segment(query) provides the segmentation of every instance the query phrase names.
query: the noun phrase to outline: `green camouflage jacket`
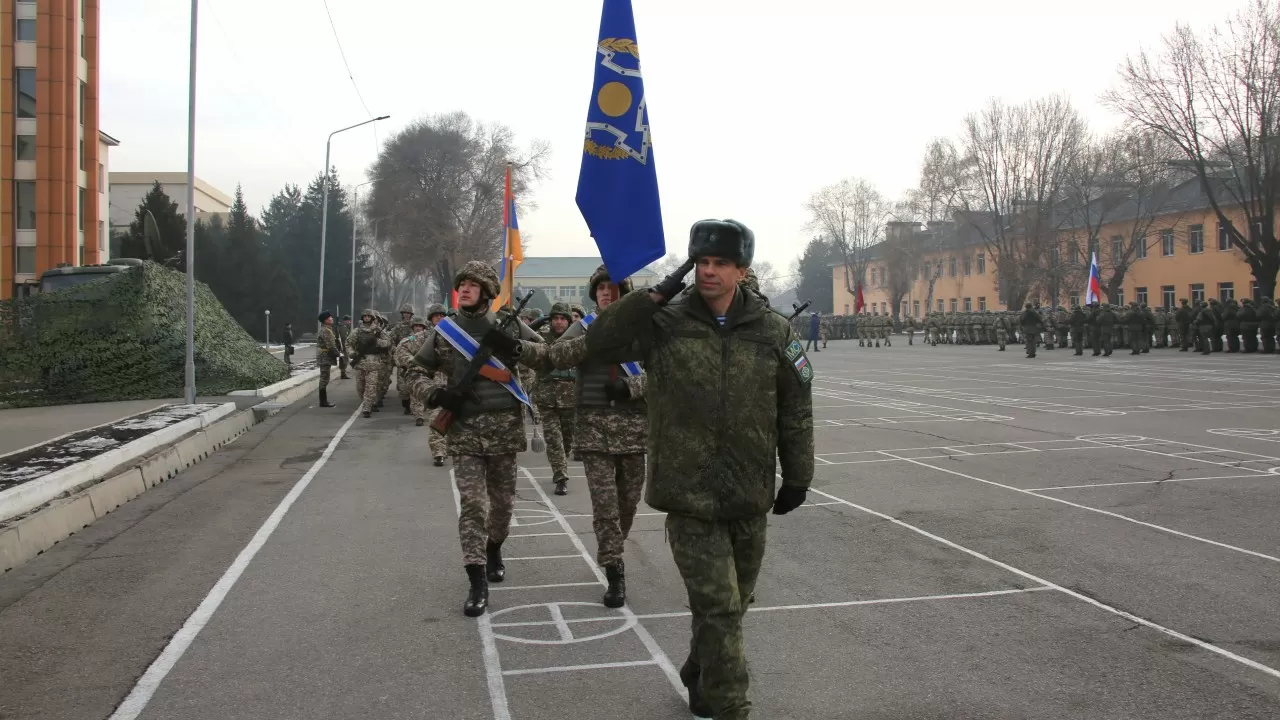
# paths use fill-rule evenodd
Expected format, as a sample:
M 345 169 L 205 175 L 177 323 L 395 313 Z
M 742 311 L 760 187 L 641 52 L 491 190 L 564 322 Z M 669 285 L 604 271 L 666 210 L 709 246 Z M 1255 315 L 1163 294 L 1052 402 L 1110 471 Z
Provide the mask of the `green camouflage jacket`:
M 751 294 L 737 292 L 722 328 L 696 292 L 682 301 L 660 306 L 644 292 L 626 295 L 601 312 L 586 336 L 588 356 L 604 362 L 643 359 L 648 377 L 649 477 L 645 500 L 654 508 L 674 514 L 707 519 L 738 519 L 762 516 L 772 507 L 776 486 L 775 467 L 780 463 L 783 484 L 808 488 L 813 474 L 813 424 L 811 384 L 813 369 L 784 318 Z

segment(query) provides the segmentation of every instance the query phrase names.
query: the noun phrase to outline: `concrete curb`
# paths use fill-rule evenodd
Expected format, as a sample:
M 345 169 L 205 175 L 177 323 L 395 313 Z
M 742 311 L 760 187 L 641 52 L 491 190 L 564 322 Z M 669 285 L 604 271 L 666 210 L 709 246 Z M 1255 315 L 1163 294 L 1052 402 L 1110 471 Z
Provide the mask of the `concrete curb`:
M 293 388 L 313 380 L 318 382 L 319 370 L 310 370 L 274 384 L 254 390 L 239 390 L 228 393 L 229 396 L 246 397 L 256 397 L 273 398 Z
M 99 482 L 88 480 L 71 488 L 73 494 L 69 497 L 54 500 L 31 515 L 0 529 L 0 572 L 4 572 L 41 553 L 135 497 L 205 459 L 216 450 L 237 438 L 261 420 L 253 408 L 234 413 L 235 403 L 227 403 L 211 412 L 174 425 L 169 430 L 194 420 L 184 433 L 168 433 L 166 440 L 150 443 L 149 454 L 133 455 L 127 468 L 115 467 L 111 476 Z M 285 390 L 284 395 L 294 396 L 290 403 L 312 391 L 305 383 Z M 147 440 L 163 434 L 163 430 L 135 441 Z M 89 460 L 66 471 L 89 465 Z
M 199 415 L 191 417 L 86 460 L 9 489 L 0 493 L 0 521 L 17 517 L 55 499 L 64 494 L 94 483 L 108 476 L 118 468 L 152 452 L 158 448 L 172 443 L 190 433 L 198 432 L 235 411 L 235 403 L 225 403 Z

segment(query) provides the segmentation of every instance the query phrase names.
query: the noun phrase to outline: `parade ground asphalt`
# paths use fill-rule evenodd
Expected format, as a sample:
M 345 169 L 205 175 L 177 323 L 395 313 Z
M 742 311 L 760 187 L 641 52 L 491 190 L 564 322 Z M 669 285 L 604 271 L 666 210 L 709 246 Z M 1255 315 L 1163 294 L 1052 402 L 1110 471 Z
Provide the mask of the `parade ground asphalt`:
M 1027 360 L 1019 348 L 909 346 L 900 335 L 889 348 L 862 348 L 844 339 L 813 355 L 816 471 L 808 505 L 769 521 L 768 554 L 745 626 L 754 716 L 772 720 L 842 718 L 1277 718 L 1280 709 L 1280 356 L 1183 354 L 1172 349 L 1099 358 L 1054 349 Z M 460 612 L 466 589 L 456 530 L 457 500 L 449 469 L 431 467 L 425 434 L 394 403 L 367 421 L 356 414 L 353 381 L 331 385 L 334 410 L 304 399 L 194 467 L 0 579 L 0 718 L 260 719 L 267 718 L 634 719 L 689 718 L 676 670 L 688 652 L 689 622 L 684 589 L 664 541 L 663 516 L 643 506 L 626 545 L 629 603 L 623 610 L 605 609 L 582 465 L 574 463 L 568 497 L 553 496 L 546 457 L 522 454 L 516 519 L 506 546 L 507 582 L 493 586 L 489 615 L 469 620 Z

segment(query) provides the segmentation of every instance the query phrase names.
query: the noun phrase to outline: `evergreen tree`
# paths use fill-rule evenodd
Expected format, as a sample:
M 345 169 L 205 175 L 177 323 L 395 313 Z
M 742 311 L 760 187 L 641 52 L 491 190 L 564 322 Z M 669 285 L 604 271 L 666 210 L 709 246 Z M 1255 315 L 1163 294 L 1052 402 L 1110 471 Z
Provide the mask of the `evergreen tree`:
M 832 243 L 821 237 L 815 237 L 808 244 L 798 262 L 798 269 L 800 280 L 797 290 L 798 302 L 812 301 L 811 310 L 826 313 L 833 312 L 834 297 L 832 263 L 838 260 L 838 253 Z
M 185 263 L 186 221 L 175 202 L 165 193 L 161 184 L 157 181 L 146 195 L 136 211 L 134 220 L 130 224 L 128 234 L 121 243 L 121 256 L 148 259 L 181 271 L 185 271 Z

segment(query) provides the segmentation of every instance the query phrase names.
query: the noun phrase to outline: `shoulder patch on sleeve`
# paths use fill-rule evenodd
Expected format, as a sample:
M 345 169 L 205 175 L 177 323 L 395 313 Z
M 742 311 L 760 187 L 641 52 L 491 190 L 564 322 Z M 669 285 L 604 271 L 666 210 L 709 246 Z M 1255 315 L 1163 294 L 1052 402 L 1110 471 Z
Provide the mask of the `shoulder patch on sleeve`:
M 793 339 L 785 350 L 785 354 L 788 360 L 794 362 L 803 352 L 802 348 L 798 340 Z
M 791 365 L 801 383 L 806 384 L 810 383 L 813 377 L 813 368 L 802 348 L 797 340 L 792 340 L 785 349 L 784 353 Z

